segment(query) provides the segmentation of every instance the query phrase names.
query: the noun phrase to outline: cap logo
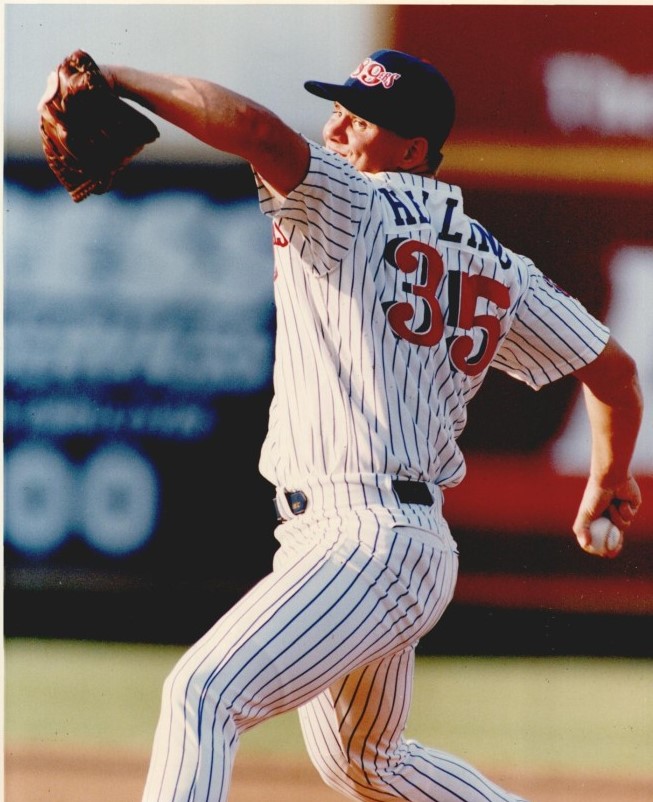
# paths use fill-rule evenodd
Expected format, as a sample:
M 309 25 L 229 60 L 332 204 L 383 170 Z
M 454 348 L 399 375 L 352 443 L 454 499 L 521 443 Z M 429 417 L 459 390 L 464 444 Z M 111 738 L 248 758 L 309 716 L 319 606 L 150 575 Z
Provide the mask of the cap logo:
M 386 89 L 391 88 L 396 80 L 401 77 L 401 73 L 394 73 L 387 71 L 384 65 L 369 58 L 367 58 L 352 72 L 350 77 L 355 78 L 366 86 L 376 86 L 380 84 Z

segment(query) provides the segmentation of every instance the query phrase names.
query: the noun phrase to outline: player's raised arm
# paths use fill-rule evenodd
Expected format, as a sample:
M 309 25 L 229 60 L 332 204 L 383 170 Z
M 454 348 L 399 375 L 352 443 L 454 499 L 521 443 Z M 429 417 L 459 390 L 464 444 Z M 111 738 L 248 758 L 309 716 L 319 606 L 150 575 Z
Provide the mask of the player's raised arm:
M 304 138 L 292 129 L 270 110 L 241 95 L 219 85 L 203 79 L 146 72 L 129 67 L 104 65 L 101 70 L 109 82 L 120 95 L 133 100 L 212 147 L 246 159 L 273 189 L 285 195 L 300 183 L 307 171 L 310 149 Z
M 592 444 L 590 474 L 573 528 L 581 546 L 587 546 L 590 537 L 588 529 L 589 523 L 608 510 L 611 520 L 623 531 L 631 524 L 641 503 L 640 490 L 630 471 L 630 465 L 642 419 L 643 404 L 636 366 L 633 360 L 611 337 L 605 348 L 596 360 L 575 372 L 575 376 L 583 383 L 584 396 L 591 428 Z

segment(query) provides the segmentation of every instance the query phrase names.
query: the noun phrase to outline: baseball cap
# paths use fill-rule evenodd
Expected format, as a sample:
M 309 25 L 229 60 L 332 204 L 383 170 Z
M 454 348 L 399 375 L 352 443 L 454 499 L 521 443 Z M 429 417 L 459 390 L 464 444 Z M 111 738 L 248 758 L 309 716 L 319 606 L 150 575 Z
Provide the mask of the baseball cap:
M 304 83 L 304 88 L 316 96 L 341 103 L 346 109 L 371 122 L 407 138 L 422 136 L 428 140 L 432 149 L 439 149 L 447 139 L 455 119 L 455 100 L 453 92 L 447 80 L 430 62 L 396 50 L 382 49 L 376 51 L 362 61 L 342 85 L 311 80 Z

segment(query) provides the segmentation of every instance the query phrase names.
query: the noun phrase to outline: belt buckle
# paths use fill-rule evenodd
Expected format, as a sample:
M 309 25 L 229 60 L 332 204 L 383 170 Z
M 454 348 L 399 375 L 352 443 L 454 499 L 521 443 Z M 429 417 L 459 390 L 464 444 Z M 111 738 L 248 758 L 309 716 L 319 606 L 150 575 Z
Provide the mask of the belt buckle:
M 301 491 L 293 491 L 291 492 L 286 492 L 285 496 L 288 502 L 291 512 L 295 515 L 303 515 L 307 507 L 308 501 L 306 494 Z

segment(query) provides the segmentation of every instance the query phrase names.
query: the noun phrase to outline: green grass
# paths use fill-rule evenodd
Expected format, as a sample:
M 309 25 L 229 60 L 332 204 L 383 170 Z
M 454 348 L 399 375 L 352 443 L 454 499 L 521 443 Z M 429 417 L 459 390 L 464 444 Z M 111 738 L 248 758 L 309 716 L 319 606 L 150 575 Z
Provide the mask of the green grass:
M 407 735 L 480 764 L 492 763 L 526 767 L 537 770 L 584 771 L 651 776 L 651 745 L 653 741 L 653 661 L 616 659 L 544 658 L 419 658 L 413 704 Z M 9 639 L 5 643 L 5 743 L 115 745 L 148 751 L 157 717 L 162 681 L 183 650 L 171 647 Z M 303 747 L 296 714 L 288 713 L 245 733 L 241 751 L 275 753 L 299 753 Z

